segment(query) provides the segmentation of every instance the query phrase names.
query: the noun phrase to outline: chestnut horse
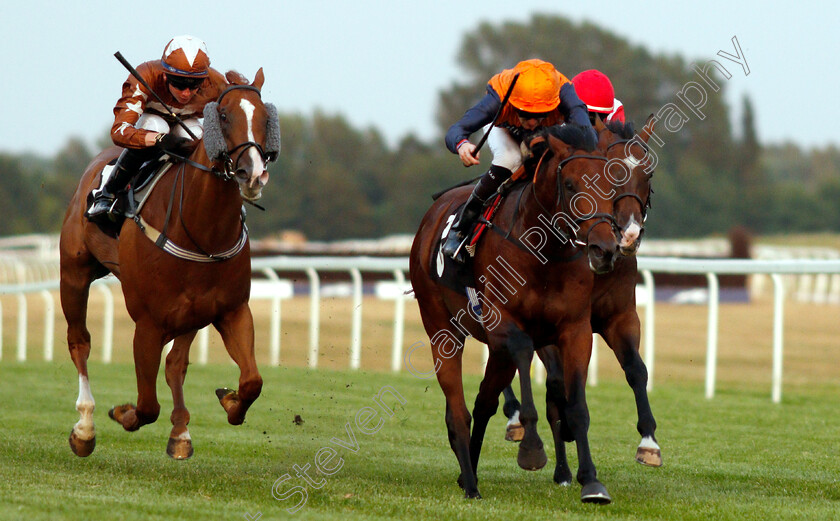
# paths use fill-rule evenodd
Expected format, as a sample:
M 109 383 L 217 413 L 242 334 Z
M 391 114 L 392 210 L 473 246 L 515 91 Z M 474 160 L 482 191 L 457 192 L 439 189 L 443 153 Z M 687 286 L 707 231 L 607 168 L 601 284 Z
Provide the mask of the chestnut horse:
M 446 421 L 451 446 L 462 470 L 458 481 L 468 498 L 480 497 L 475 473 L 488 420 L 497 411 L 500 392 L 519 371 L 523 399 L 521 417 L 525 430 L 517 461 L 522 468 L 536 470 L 546 465 L 547 457 L 537 430 L 537 413 L 532 396 L 529 370 L 536 346 L 552 346 L 539 355 L 557 360 L 564 378 L 563 398 L 566 406 L 564 411 L 577 444 L 580 465 L 577 477 L 582 486 L 582 501 L 605 503 L 611 501 L 605 487 L 597 479 L 587 440 L 589 417 L 585 399 L 585 383 L 591 348 L 590 297 L 595 273 L 611 270 L 619 249 L 612 227 L 612 199 L 599 197 L 596 190 L 610 189 L 602 179 L 594 187 L 583 177 L 603 170 L 607 158 L 590 152 L 596 143 L 586 143 L 582 130 L 568 125 L 551 129 L 546 135 L 548 148 L 537 168 L 534 182 L 518 186 L 506 198 L 493 221 L 492 233 L 486 233 L 471 262 L 481 307 L 480 315 L 468 304 L 465 295 L 445 287 L 433 278 L 433 260 L 439 253 L 439 240 L 447 234 L 456 208 L 468 197 L 470 187 L 451 190 L 437 200 L 424 217 L 413 244 L 410 257 L 410 276 L 426 331 L 430 338 L 436 375 L 446 398 Z M 473 413 L 475 423 L 470 434 L 471 419 L 463 394 L 461 350 L 467 333 L 489 346 L 490 354 Z M 591 205 L 582 211 L 578 204 L 585 198 Z
M 600 334 L 614 353 L 625 373 L 626 379 L 634 393 L 638 416 L 637 429 L 643 438 L 636 452 L 636 461 L 645 465 L 657 467 L 662 465 L 661 451 L 654 434 L 656 426 L 647 395 L 647 370 L 639 354 L 640 326 L 635 300 L 635 287 L 638 275 L 635 254 L 640 243 L 652 191 L 650 182 L 656 163 L 656 156 L 648 150 L 647 143 L 653 131 L 653 124 L 650 118 L 642 131 L 635 136 L 632 124 L 611 123 L 607 128 L 602 124 L 595 126 L 599 133 L 598 149 L 606 154 L 609 160 L 606 171 L 615 188 L 613 195 L 615 224 L 621 240 L 619 244 L 622 255 L 616 263 L 614 270 L 608 273 L 596 275 L 592 293 L 591 325 L 594 332 Z M 503 410 L 512 421 L 518 416 L 519 405 L 512 388 L 504 389 L 505 403 Z M 558 453 L 554 481 L 563 482 L 570 476 L 568 466 Z M 522 429 L 510 423 L 506 438 L 515 441 Z M 551 373 L 556 369 L 547 365 L 547 385 L 551 387 L 559 376 Z M 556 432 L 555 442 L 560 443 Z
M 244 219 L 243 200 L 255 201 L 269 178 L 265 165 L 279 150 L 279 122 L 274 107 L 263 103 L 259 94 L 265 78 L 260 68 L 251 84 L 235 71 L 225 75 L 230 85 L 216 101 L 205 106 L 204 137 L 189 158 L 173 165 L 161 179 L 135 218 L 124 220 L 115 239 L 84 217 L 88 195 L 98 184 L 103 167 L 121 152 L 116 146 L 101 152 L 86 169 L 66 213 L 60 237 L 60 299 L 68 326 L 67 337 L 69 352 L 79 374 L 79 395 L 75 405 L 81 416 L 70 434 L 70 447 L 77 456 L 88 456 L 95 449 L 94 404 L 86 367 L 91 345 L 86 320 L 89 289 L 93 281 L 112 272 L 121 282 L 127 309 L 135 324 L 133 348 L 138 393 L 136 405 L 126 404 L 112 408 L 108 415 L 130 432 L 157 420 L 160 410 L 155 388 L 163 346 L 172 339 L 175 345 L 167 357 L 165 375 L 173 396 L 172 428 L 166 452 L 175 459 L 188 459 L 193 452 L 187 425 L 191 417 L 184 403 L 182 387 L 187 369 L 190 343 L 198 330 L 212 323 L 219 331 L 230 356 L 240 368 L 239 390 L 216 390 L 231 424 L 241 424 L 249 407 L 259 395 L 263 384 L 255 363 L 253 319 L 248 305 L 251 275 L 249 244 Z

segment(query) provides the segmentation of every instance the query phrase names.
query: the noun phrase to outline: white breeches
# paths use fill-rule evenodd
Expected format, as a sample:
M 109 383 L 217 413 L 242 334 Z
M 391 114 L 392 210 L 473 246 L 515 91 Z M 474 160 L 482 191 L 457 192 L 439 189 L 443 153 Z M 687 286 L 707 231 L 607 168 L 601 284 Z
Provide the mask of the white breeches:
M 505 128 L 497 127 L 492 130 L 486 142 L 490 148 L 493 158 L 491 164 L 501 166 L 508 169 L 512 172 L 516 172 L 523 164 L 523 153 L 518 143 L 514 140 Z
M 144 113 L 140 117 L 134 127 L 161 133 L 170 133 L 170 127 L 166 120 L 156 114 Z M 200 121 L 196 118 L 189 118 L 191 119 L 182 120 L 185 124 L 193 133 L 199 140 L 203 134 L 203 129 Z M 180 125 L 175 125 L 175 129 L 172 131 L 175 135 L 186 138 L 190 137 Z

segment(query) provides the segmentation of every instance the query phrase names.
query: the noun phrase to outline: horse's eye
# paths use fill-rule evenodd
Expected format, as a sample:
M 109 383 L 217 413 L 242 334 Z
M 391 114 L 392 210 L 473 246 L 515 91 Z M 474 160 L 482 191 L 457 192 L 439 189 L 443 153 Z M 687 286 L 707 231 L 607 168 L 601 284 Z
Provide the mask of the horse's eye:
M 225 121 L 227 120 L 227 116 L 226 113 L 222 112 L 220 115 L 220 120 Z
M 571 192 L 575 192 L 575 187 L 573 182 L 569 179 L 568 179 L 564 181 L 564 185 L 565 189 Z

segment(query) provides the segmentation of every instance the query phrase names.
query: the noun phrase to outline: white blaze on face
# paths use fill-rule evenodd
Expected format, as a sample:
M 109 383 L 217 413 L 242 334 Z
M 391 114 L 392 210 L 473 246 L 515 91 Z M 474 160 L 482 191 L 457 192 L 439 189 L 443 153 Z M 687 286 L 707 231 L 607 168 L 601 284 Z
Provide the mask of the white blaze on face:
M 632 172 L 634 168 L 635 168 L 641 164 L 641 161 L 632 156 L 632 153 L 631 155 L 627 157 L 623 160 L 624 162 L 628 167 L 631 172 Z
M 622 237 L 619 246 L 622 248 L 627 248 L 633 245 L 638 239 L 640 235 L 641 228 L 635 220 L 635 217 L 631 217 L 630 221 L 626 227 L 622 231 Z
M 265 170 L 265 164 L 256 147 L 249 147 L 246 153 L 251 160 L 253 166 L 252 171 L 248 173 L 248 178 L 247 185 L 252 188 L 259 188 L 264 185 L 267 178 L 266 174 L 266 180 L 261 180 Z M 255 137 L 253 129 L 253 119 L 255 108 L 251 102 L 243 98 L 240 102 L 240 107 L 245 114 L 247 122 L 247 137 L 249 142 L 255 142 Z

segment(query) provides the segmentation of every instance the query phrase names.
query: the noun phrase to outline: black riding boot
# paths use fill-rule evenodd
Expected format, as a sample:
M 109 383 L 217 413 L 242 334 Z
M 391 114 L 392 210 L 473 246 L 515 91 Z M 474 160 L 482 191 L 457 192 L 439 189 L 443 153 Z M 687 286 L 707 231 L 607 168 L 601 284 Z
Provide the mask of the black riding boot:
M 469 236 L 485 204 L 498 190 L 500 186 L 512 176 L 512 172 L 508 169 L 497 165 L 492 165 L 487 173 L 480 178 L 474 189 L 451 228 L 442 249 L 442 253 L 462 263 L 466 258 L 463 254 L 463 244 Z
M 94 220 L 110 213 L 116 198 L 116 194 L 126 186 L 130 180 L 138 171 L 144 160 L 146 155 L 140 151 L 125 149 L 120 155 L 109 176 L 98 190 L 93 191 L 94 199 L 86 214 L 89 219 Z

